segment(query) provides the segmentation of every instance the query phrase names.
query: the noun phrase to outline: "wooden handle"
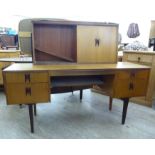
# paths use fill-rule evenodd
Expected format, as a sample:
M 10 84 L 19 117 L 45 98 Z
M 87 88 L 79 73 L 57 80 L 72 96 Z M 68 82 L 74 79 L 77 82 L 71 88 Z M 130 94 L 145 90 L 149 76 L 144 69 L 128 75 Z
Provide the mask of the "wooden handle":
M 95 46 L 99 46 L 100 42 L 100 39 L 95 38 Z
M 133 90 L 134 88 L 134 87 L 133 83 L 129 83 L 129 90 Z
M 25 74 L 25 83 L 27 83 L 28 82 L 29 84 L 30 80 L 30 74 Z
M 30 87 L 26 87 L 25 89 L 25 93 L 27 97 L 28 95 L 31 96 L 31 88 Z

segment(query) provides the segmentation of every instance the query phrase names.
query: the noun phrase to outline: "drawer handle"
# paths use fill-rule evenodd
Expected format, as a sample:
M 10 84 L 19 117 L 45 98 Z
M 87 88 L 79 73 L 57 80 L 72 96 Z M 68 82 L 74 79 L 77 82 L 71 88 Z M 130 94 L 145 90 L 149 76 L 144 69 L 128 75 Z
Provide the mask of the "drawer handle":
M 134 87 L 133 83 L 130 83 L 129 86 L 129 90 L 133 90 L 134 88 Z
M 28 95 L 31 96 L 31 88 L 30 87 L 26 87 L 25 89 L 25 93 L 27 97 Z
M 95 38 L 95 46 L 99 46 L 100 42 L 100 39 Z
M 141 58 L 139 56 L 138 58 L 138 62 L 140 62 Z
M 25 83 L 28 83 L 26 82 L 30 83 L 30 74 L 25 74 Z

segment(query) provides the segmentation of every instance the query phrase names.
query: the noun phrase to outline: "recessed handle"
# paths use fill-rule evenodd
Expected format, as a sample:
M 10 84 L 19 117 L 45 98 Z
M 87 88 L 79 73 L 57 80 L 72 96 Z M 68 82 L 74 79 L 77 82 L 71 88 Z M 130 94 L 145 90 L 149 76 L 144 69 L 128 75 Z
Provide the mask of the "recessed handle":
M 140 62 L 141 58 L 139 56 L 138 58 L 138 62 Z
M 29 84 L 30 80 L 30 74 L 25 74 L 25 83 L 27 83 L 28 82 Z
M 95 39 L 95 46 L 99 46 L 100 42 L 100 39 L 96 38 Z
M 133 83 L 129 83 L 129 90 L 133 90 L 134 88 L 134 87 Z
M 25 89 L 25 93 L 27 97 L 28 95 L 31 96 L 31 88 L 30 87 L 26 87 Z

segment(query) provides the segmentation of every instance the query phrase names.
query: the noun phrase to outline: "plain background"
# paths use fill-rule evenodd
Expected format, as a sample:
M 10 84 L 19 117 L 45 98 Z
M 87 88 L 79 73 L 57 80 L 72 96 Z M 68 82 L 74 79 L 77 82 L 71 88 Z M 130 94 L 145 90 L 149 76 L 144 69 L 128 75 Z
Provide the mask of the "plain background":
M 119 23 L 119 30 L 122 36 L 122 43 L 129 43 L 137 40 L 141 42 L 147 46 L 148 44 L 148 40 L 151 20 L 155 20 L 154 5 L 154 0 L 4 0 L 0 2 L 0 11 L 1 9 L 0 18 L 0 26 L 10 26 L 18 31 L 18 23 L 20 19 L 27 18 L 39 17 L 54 18 L 61 18 L 65 19 L 74 20 L 108 22 L 112 22 Z M 139 37 L 135 39 L 128 38 L 126 34 L 129 24 L 134 22 L 139 24 L 140 33 L 141 33 Z

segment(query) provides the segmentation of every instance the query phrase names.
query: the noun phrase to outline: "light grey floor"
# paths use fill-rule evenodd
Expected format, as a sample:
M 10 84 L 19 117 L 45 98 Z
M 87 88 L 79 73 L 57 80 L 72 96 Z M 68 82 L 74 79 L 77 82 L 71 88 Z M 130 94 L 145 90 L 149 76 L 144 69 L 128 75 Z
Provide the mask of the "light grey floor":
M 38 115 L 34 118 L 35 124 L 35 134 L 30 133 L 29 119 L 28 112 L 28 107 L 24 106 L 21 110 L 18 105 L 13 105 L 7 106 L 5 96 L 3 92 L 0 92 L 0 138 L 12 139 L 13 138 L 34 138 L 43 139 L 52 138 L 57 139 L 62 138 L 60 139 L 70 138 L 68 139 L 77 138 L 98 138 L 102 139 L 107 138 L 155 138 L 155 111 L 154 109 L 131 103 L 130 103 L 128 108 L 128 112 L 125 125 L 121 125 L 122 105 L 122 101 L 115 99 L 113 102 L 113 109 L 110 113 L 108 110 L 108 97 L 92 92 L 89 90 L 85 90 L 83 95 L 83 99 L 80 104 L 79 97 L 79 93 L 77 90 L 73 95 L 70 93 L 51 95 L 52 103 L 38 104 L 37 109 Z

